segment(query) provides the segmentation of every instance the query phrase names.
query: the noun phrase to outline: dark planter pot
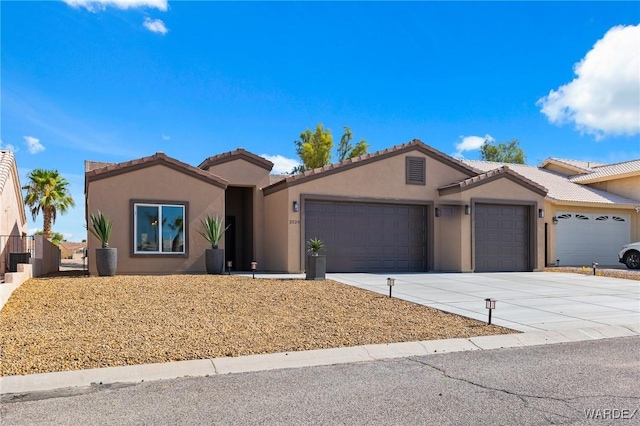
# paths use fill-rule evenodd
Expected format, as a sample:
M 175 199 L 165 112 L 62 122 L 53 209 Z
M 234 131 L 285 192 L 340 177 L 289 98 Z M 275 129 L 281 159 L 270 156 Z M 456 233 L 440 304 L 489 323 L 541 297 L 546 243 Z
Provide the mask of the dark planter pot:
M 117 264 L 117 248 L 96 248 L 96 264 L 99 277 L 100 276 L 113 276 L 116 274 Z
M 224 260 L 225 258 L 224 253 L 224 249 L 219 249 L 206 249 L 205 254 L 206 270 L 208 274 L 222 274 L 224 270 Z
M 324 280 L 326 272 L 326 255 L 311 255 L 307 257 L 306 280 Z

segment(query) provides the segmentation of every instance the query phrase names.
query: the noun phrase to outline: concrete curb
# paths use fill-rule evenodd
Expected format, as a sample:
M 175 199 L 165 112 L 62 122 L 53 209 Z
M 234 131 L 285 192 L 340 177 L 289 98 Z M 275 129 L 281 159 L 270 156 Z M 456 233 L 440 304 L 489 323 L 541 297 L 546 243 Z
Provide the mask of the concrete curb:
M 456 352 L 532 346 L 622 337 L 640 336 L 640 325 L 635 324 L 627 326 L 606 326 L 563 331 L 537 332 L 479 337 L 369 345 L 345 348 L 338 348 L 293 352 L 255 355 L 152 364 L 36 374 L 21 376 L 0 376 L 0 394 L 14 394 L 47 391 L 59 389 L 90 386 L 96 384 L 137 383 L 148 381 L 173 379 L 183 377 L 198 377 L 281 369 L 331 365 Z

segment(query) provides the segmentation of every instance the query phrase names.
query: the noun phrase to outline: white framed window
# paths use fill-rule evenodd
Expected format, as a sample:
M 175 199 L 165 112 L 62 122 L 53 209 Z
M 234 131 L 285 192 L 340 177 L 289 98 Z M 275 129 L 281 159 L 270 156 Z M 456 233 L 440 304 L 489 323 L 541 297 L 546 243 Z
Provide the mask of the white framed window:
M 134 231 L 133 242 L 134 254 L 185 254 L 185 205 L 142 203 L 137 202 L 133 204 L 133 215 Z

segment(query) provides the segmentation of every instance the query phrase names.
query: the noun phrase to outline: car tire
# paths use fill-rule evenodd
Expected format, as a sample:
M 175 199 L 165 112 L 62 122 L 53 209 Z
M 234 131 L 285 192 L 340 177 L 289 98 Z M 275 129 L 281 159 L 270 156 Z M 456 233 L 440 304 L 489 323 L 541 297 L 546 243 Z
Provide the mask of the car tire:
M 640 252 L 633 250 L 628 252 L 627 252 L 624 257 L 624 262 L 628 269 L 640 269 Z

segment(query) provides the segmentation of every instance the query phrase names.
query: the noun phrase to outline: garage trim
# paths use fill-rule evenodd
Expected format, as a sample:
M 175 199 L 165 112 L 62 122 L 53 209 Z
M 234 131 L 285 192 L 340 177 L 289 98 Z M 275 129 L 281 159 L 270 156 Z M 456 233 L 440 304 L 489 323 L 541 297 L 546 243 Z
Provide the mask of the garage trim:
M 426 242 L 426 267 L 427 271 L 433 270 L 434 258 L 434 202 L 430 200 L 400 199 L 379 198 L 357 197 L 350 197 L 329 195 L 307 194 L 300 194 L 301 211 L 300 224 L 300 247 L 299 270 L 305 270 L 306 244 L 305 240 L 306 230 L 306 215 L 305 211 L 306 203 L 310 201 L 327 202 L 340 202 L 390 204 L 418 205 L 426 207 L 426 229 L 427 233 Z
M 529 263 L 528 267 L 529 271 L 533 271 L 538 260 L 537 248 L 538 208 L 538 203 L 534 201 L 512 200 L 481 198 L 471 198 L 470 202 L 472 210 L 471 223 L 471 268 L 475 273 L 476 267 L 476 248 L 475 224 L 476 219 L 475 216 L 476 204 L 518 205 L 521 206 L 528 206 L 529 220 Z

